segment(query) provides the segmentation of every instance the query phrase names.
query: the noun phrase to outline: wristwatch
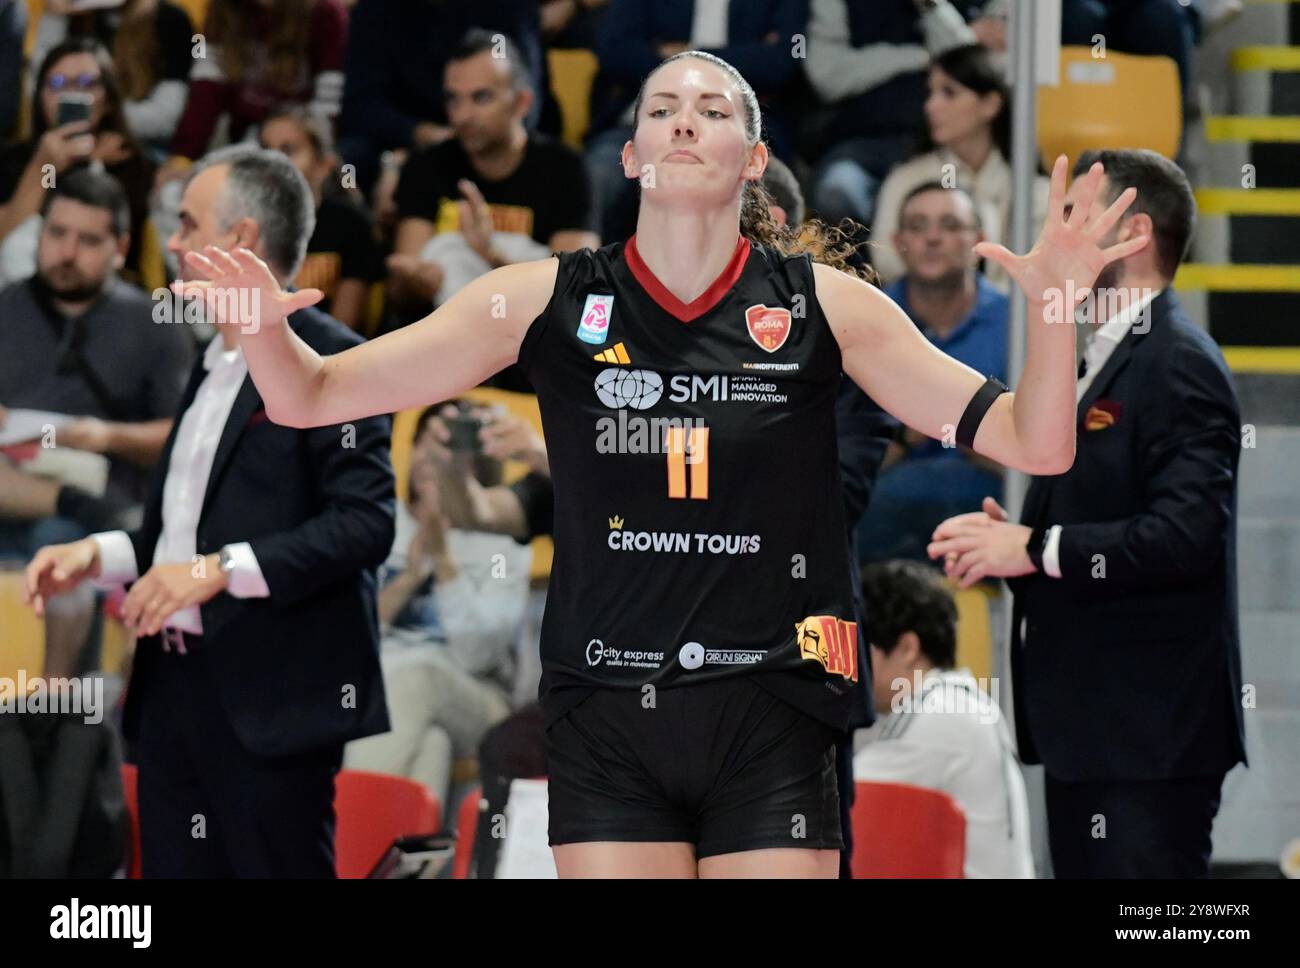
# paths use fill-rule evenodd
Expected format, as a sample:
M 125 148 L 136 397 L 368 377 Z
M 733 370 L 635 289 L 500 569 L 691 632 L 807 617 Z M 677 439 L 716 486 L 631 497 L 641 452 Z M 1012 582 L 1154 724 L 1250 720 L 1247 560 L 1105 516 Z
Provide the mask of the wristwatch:
M 230 551 L 229 546 L 223 546 L 218 553 L 218 562 L 221 573 L 229 577 L 233 571 L 234 567 L 234 561 L 233 556 Z

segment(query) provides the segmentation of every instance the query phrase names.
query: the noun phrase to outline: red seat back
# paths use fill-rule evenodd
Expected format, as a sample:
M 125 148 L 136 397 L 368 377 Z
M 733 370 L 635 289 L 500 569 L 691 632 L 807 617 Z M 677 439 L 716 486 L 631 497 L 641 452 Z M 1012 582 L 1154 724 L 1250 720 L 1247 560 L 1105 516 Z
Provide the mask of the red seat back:
M 122 763 L 121 772 L 125 801 L 129 817 L 130 827 L 128 848 L 130 852 L 127 869 L 127 877 L 131 879 L 140 879 L 142 875 L 140 827 L 138 795 L 138 769 L 134 764 Z
M 852 813 L 853 842 L 852 873 L 855 878 L 959 878 L 963 876 L 966 820 L 960 807 L 947 793 L 900 784 L 858 781 Z
M 393 842 L 400 837 L 434 833 L 440 828 L 440 808 L 437 798 L 422 784 L 405 778 L 361 771 L 343 769 L 336 776 L 334 805 L 336 817 L 335 849 L 337 874 L 341 878 L 365 878 Z
M 475 787 L 462 799 L 458 813 L 457 840 L 452 873 L 453 879 L 468 879 L 473 848 L 476 837 L 479 807 L 482 796 L 482 787 Z

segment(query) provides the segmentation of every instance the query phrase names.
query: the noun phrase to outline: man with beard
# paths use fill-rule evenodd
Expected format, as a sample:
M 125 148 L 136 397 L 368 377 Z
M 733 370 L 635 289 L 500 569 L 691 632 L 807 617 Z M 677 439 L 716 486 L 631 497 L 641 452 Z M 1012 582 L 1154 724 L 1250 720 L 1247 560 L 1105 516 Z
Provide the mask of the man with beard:
M 1099 242 L 1103 246 L 1147 235 L 1153 243 L 1103 268 L 1077 318 L 1083 343 L 1076 388 L 1078 435 L 1075 463 L 1064 475 L 1033 477 L 1017 524 L 988 496 L 981 510 L 948 519 L 936 531 L 928 553 L 965 587 L 985 577 L 1007 577 L 1014 596 L 1011 655 L 1014 706 L 1021 759 L 1045 765 L 1050 854 L 1057 878 L 1208 877 L 1212 828 L 1226 771 L 1246 761 L 1237 605 L 1236 506 L 1241 423 L 1233 381 L 1218 345 L 1183 312 L 1170 286 L 1195 224 L 1195 200 L 1187 178 L 1176 164 L 1148 150 L 1083 152 L 1064 205 L 1067 214 L 1082 196 L 1082 173 L 1099 160 L 1106 170 L 1092 203 L 1094 213 L 1130 187 L 1138 192 L 1134 205 Z M 1068 324 L 1072 293 L 1059 300 Z
M 448 61 L 444 77 L 444 96 L 452 137 L 414 153 L 403 168 L 395 199 L 399 218 L 394 254 L 389 257 L 390 295 L 400 313 L 422 315 L 476 277 L 503 265 L 600 244 L 591 228 L 593 218 L 588 175 L 583 157 L 567 146 L 528 132 L 524 124 L 535 95 L 525 62 L 515 45 L 503 35 L 473 29 Z M 503 384 L 511 389 L 529 389 L 512 365 Z
M 150 298 L 117 277 L 130 244 L 128 203 L 123 189 L 110 174 L 85 169 L 61 175 L 44 199 L 35 276 L 0 291 L 0 429 L 7 409 L 39 409 L 75 417 L 38 444 L 105 455 L 110 466 L 102 497 L 22 469 L 25 459 L 40 451 L 31 446 L 0 458 L 0 556 L 27 560 L 43 545 L 74 540 L 95 529 L 129 519 L 143 499 L 147 472 L 163 449 L 193 356 L 193 343 L 181 327 L 154 325 Z M 46 674 L 74 675 L 78 652 L 87 638 L 94 599 L 87 589 L 51 599 L 46 615 Z

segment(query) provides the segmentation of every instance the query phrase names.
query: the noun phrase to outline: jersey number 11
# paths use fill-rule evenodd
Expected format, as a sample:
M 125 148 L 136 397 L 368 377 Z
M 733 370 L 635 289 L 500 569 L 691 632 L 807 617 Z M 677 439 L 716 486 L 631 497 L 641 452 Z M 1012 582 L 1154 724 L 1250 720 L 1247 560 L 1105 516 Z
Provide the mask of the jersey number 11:
M 689 478 L 689 497 L 693 499 L 708 500 L 708 428 L 704 426 L 687 427 L 671 426 L 666 429 L 665 440 L 668 468 L 668 495 L 671 500 L 688 498 L 687 483 Z

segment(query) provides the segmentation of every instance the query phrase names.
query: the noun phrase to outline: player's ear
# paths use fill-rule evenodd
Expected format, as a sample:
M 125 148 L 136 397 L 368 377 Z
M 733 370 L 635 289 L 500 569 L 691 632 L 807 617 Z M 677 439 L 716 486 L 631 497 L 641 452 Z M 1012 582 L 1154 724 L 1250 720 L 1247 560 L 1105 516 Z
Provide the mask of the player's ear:
M 765 171 L 769 157 L 768 147 L 760 140 L 751 149 L 749 160 L 745 168 L 743 176 L 745 180 L 757 182 L 761 179 Z
M 621 155 L 621 161 L 625 177 L 629 179 L 634 179 L 639 178 L 639 166 L 637 162 L 633 141 L 630 139 L 624 144 Z

